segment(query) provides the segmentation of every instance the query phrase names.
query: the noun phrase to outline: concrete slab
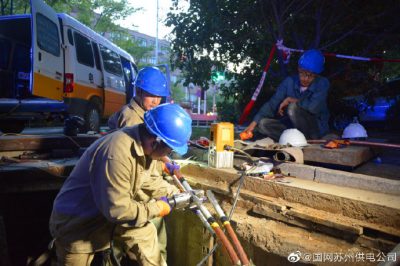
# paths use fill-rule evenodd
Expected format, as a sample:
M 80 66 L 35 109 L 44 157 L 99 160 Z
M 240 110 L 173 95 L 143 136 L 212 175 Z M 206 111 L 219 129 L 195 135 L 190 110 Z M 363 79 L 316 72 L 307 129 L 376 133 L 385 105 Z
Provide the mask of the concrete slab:
M 343 185 L 336 185 L 321 183 L 311 180 L 306 180 L 298 178 L 285 177 L 292 182 L 285 184 L 247 176 L 243 183 L 242 190 L 250 191 L 255 194 L 281 199 L 291 203 L 297 203 L 314 209 L 321 210 L 342 215 L 351 218 L 378 225 L 397 228 L 400 223 L 400 196 L 387 194 L 346 187 Z M 239 175 L 232 170 L 225 170 L 202 167 L 194 165 L 188 165 L 182 168 L 182 173 L 194 186 L 207 188 L 212 187 L 222 190 L 220 193 L 225 195 L 234 194 L 239 182 Z
M 318 144 L 313 144 L 308 146 L 303 149 L 304 155 L 304 161 L 309 162 L 338 165 L 342 166 L 351 167 L 355 167 L 369 160 L 373 157 L 373 153 L 369 147 L 355 146 L 346 146 L 345 148 L 335 149 L 327 149 L 322 147 Z
M 400 196 L 400 180 L 392 179 L 388 179 L 376 176 L 347 172 L 339 170 L 328 169 L 321 167 L 288 163 L 281 163 L 279 166 L 283 173 L 288 176 L 292 176 L 303 179 L 316 181 L 322 183 L 331 184 L 339 186 L 354 188 L 377 192 L 396 195 Z

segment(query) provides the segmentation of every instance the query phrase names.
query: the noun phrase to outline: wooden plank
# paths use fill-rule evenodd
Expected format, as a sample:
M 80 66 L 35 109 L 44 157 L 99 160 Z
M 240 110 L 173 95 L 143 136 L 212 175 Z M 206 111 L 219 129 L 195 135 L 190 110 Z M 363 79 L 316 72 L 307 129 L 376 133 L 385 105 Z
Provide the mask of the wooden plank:
M 71 137 L 63 135 L 27 135 L 20 135 L 16 136 L 0 136 L 0 152 L 7 151 L 22 151 L 26 150 L 31 151 L 45 150 L 62 149 L 77 149 L 87 147 L 89 146 L 101 136 L 99 135 L 80 135 L 75 137 Z
M 278 213 L 265 206 L 258 204 L 253 207 L 253 211 L 258 214 L 277 220 L 304 228 L 312 230 L 316 230 L 324 232 L 329 234 L 334 235 L 339 232 L 350 235 L 361 235 L 363 231 L 362 227 L 356 225 L 352 225 L 340 222 L 339 220 L 329 220 L 328 217 L 324 219 L 321 219 L 314 214 L 307 214 L 299 210 L 288 210 L 282 213 Z
M 329 149 L 321 147 L 321 145 L 317 144 L 313 144 L 308 146 L 303 149 L 304 155 L 304 161 L 309 162 L 338 165 L 342 166 L 351 167 L 355 167 L 369 160 L 373 157 L 373 153 L 369 147 L 357 146 L 347 146 L 343 148 L 335 149 Z
M 68 158 L 70 159 L 54 160 L 48 160 L 44 161 L 40 160 L 20 163 L 10 163 L 8 164 L 4 163 L 0 164 L 0 193 L 8 193 L 19 192 L 36 191 L 57 190 L 61 187 L 65 179 L 70 173 L 77 162 L 78 158 Z

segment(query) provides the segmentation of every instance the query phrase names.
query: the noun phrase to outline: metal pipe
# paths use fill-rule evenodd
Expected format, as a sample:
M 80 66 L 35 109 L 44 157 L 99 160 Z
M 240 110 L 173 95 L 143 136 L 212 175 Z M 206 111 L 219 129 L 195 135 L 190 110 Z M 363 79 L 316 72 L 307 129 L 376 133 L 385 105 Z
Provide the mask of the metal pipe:
M 248 258 L 240 242 L 231 225 L 229 220 L 226 216 L 223 210 L 219 204 L 211 190 L 207 190 L 207 196 L 217 213 L 219 218 L 223 225 L 226 229 L 235 247 L 241 261 L 243 265 L 249 265 L 250 263 Z
M 354 145 L 371 146 L 376 147 L 391 148 L 395 148 L 400 149 L 400 144 L 387 143 L 373 142 L 367 141 L 363 141 L 349 140 L 350 144 L 350 145 Z M 329 140 L 307 140 L 308 143 L 313 144 L 324 144 Z

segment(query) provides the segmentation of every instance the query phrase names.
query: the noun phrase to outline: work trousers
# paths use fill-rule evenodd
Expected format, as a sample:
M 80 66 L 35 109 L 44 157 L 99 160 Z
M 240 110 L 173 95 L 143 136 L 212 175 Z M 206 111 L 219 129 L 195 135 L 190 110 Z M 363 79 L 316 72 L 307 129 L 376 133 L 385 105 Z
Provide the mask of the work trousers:
M 157 231 L 153 223 L 148 222 L 145 226 L 138 228 L 127 228 L 119 226 L 116 227 L 114 235 L 114 243 L 123 247 L 123 250 L 130 260 L 134 261 L 138 261 L 139 264 L 143 266 L 165 266 L 167 265 L 165 260 L 161 254 L 158 244 Z M 59 266 L 63 265 L 68 266 L 90 266 L 93 260 L 95 253 L 74 253 L 68 252 L 56 239 L 57 265 Z M 110 264 L 110 262 L 105 262 L 106 264 Z
M 287 108 L 286 115 L 279 119 L 264 118 L 260 120 L 257 125 L 255 138 L 260 139 L 258 138 L 268 137 L 272 138 L 275 142 L 279 141 L 280 136 L 285 129 L 292 128 L 296 128 L 300 131 L 305 135 L 306 139 L 318 139 L 320 136 L 320 132 L 316 116 L 301 107 L 296 103 L 291 103 Z

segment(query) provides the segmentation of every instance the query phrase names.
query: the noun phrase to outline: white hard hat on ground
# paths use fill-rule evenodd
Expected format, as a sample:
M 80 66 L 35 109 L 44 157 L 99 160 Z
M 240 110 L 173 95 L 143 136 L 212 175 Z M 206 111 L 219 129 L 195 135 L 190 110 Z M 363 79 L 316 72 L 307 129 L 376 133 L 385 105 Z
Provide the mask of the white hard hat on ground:
M 284 130 L 280 137 L 279 142 L 280 145 L 286 145 L 290 144 L 292 146 L 296 147 L 300 147 L 307 146 L 308 144 L 304 135 L 302 132 L 295 128 L 290 128 L 292 129 L 288 129 Z
M 358 122 L 357 118 L 354 118 L 354 119 L 353 123 L 351 123 L 344 129 L 343 133 L 342 138 L 349 138 L 351 139 L 356 138 L 364 138 L 368 137 L 366 129 Z

